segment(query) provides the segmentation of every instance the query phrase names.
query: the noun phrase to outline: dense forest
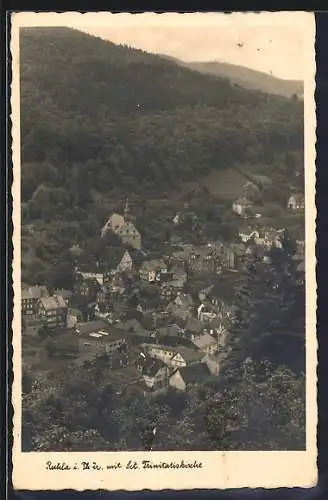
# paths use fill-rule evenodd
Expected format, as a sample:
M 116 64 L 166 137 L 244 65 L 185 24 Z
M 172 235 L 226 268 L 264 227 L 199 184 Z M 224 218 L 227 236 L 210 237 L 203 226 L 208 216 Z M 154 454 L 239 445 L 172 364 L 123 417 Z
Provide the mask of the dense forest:
M 23 202 L 34 202 L 38 197 L 38 187 L 51 186 L 54 190 L 52 203 L 76 204 L 76 194 L 83 185 L 85 199 L 89 188 L 104 192 L 121 187 L 127 191 L 146 188 L 149 184 L 162 189 L 185 179 L 196 178 L 214 168 L 222 168 L 236 162 L 273 162 L 276 155 L 289 151 L 302 150 L 303 142 L 302 104 L 296 100 L 280 98 L 255 91 L 248 91 L 230 83 L 228 79 L 220 79 L 183 68 L 171 61 L 130 48 L 118 46 L 73 30 L 62 28 L 35 28 L 21 30 L 21 93 Z

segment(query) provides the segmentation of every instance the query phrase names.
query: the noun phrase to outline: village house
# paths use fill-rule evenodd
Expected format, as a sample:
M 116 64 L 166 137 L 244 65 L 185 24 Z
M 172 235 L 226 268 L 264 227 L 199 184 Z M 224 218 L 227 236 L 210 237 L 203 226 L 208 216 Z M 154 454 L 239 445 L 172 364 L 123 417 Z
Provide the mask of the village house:
M 204 364 L 206 364 L 207 367 L 211 375 L 216 376 L 218 376 L 220 371 L 220 367 L 222 359 L 222 356 L 218 355 L 208 354 L 207 353 L 203 360 Z
M 248 198 L 241 196 L 233 202 L 232 207 L 233 212 L 237 214 L 242 217 L 247 217 L 248 213 L 252 207 L 252 203 L 251 202 Z
M 243 261 L 245 253 L 245 245 L 242 243 L 232 243 L 230 244 L 219 244 L 221 245 L 214 244 L 214 248 L 217 256 L 218 266 L 220 270 L 238 270 Z
M 156 259 L 152 260 L 144 261 L 141 265 L 139 271 L 140 280 L 147 282 L 161 282 L 161 274 L 166 274 L 168 271 L 167 265 L 163 259 Z
M 124 212 L 124 216 L 116 213 L 112 214 L 103 227 L 101 233 L 102 237 L 109 231 L 111 231 L 119 237 L 122 243 L 138 250 L 140 250 L 141 246 L 141 236 L 140 234 L 131 220 L 130 212 L 127 200 L 126 202 Z
M 205 331 L 199 333 L 191 335 L 191 340 L 196 347 L 201 351 L 208 354 L 215 354 L 218 350 L 218 342 L 216 338 L 212 335 L 207 332 L 203 332 Z
M 194 385 L 200 385 L 207 376 L 208 378 L 211 374 L 208 367 L 206 363 L 199 363 L 193 365 L 185 366 L 177 369 L 169 378 L 169 385 L 173 388 L 179 390 L 184 391 Z
M 96 302 L 98 306 L 104 305 L 109 303 L 110 299 L 110 293 L 107 287 L 105 286 L 100 286 L 97 291 L 96 298 Z
M 172 220 L 173 224 L 176 225 L 180 224 L 184 221 L 184 217 L 182 213 L 181 212 L 177 212 L 173 219 Z
M 217 317 L 217 313 L 215 310 L 214 306 L 208 303 L 204 304 L 205 303 L 201 303 L 199 307 L 197 309 L 197 316 L 198 320 L 202 323 L 208 323 L 215 319 Z
M 108 256 L 106 259 L 108 268 L 111 275 L 119 273 L 128 272 L 132 271 L 133 267 L 133 261 L 129 252 L 122 248 L 117 247 L 113 247 L 108 250 Z
M 185 347 L 177 346 L 175 347 L 156 344 L 142 344 L 141 346 L 144 350 L 151 357 L 156 358 L 161 360 L 168 366 L 174 368 L 182 367 L 183 366 L 187 366 L 201 362 L 205 354 L 195 349 Z
M 60 296 L 64 299 L 67 306 L 70 306 L 71 298 L 73 294 L 73 292 L 69 290 L 60 289 L 56 289 L 53 294 L 54 295 Z
M 40 286 L 36 285 L 36 286 L 27 287 L 23 287 L 21 291 L 21 311 L 23 316 L 33 317 L 37 314 L 38 310 L 38 303 L 40 298 L 49 296 L 48 289 L 44 286 Z
M 96 301 L 98 291 L 100 290 L 101 286 L 98 280 L 94 277 L 86 277 L 81 273 L 77 273 L 75 282 L 74 286 L 74 290 L 75 294 L 80 295 L 86 298 L 91 301 Z
M 167 261 L 170 267 L 172 268 L 176 267 L 185 270 L 186 264 L 188 261 L 189 257 L 192 252 L 193 248 L 191 245 L 184 245 L 171 252 L 167 257 Z
M 190 294 L 178 292 L 176 299 L 174 300 L 174 304 L 181 308 L 186 309 L 194 309 L 195 303 L 194 305 L 194 301 Z
M 141 352 L 137 361 L 137 366 L 138 370 L 142 373 L 142 377 L 145 384 L 148 389 L 152 391 L 157 391 L 162 389 L 166 389 L 168 385 L 168 379 L 170 371 L 168 367 L 159 359 L 149 357 L 142 352 Z
M 123 226 L 125 221 L 123 216 L 119 214 L 115 213 L 113 213 L 109 218 L 105 224 L 102 229 L 101 234 L 103 236 L 109 231 L 113 231 L 111 232 L 116 233 L 117 232 L 119 228 Z
M 178 293 L 182 291 L 183 287 L 183 283 L 181 281 L 177 280 L 171 280 L 173 281 L 166 282 L 161 284 L 160 289 L 160 295 L 163 301 L 169 301 L 173 300 L 177 297 Z
M 116 231 L 117 237 L 118 235 L 122 243 L 131 247 L 139 250 L 141 247 L 141 236 L 139 232 L 131 221 L 125 221 L 123 225 Z
M 218 260 L 216 254 L 210 247 L 206 246 L 207 247 L 200 247 L 196 248 L 188 255 L 187 266 L 189 272 L 196 274 L 210 274 L 217 273 L 219 268 L 218 264 Z
M 110 278 L 110 280 L 106 281 L 105 285 L 111 297 L 118 297 L 122 296 L 125 292 L 127 288 L 127 285 L 125 280 L 122 275 L 116 275 Z
M 171 324 L 160 326 L 158 329 L 159 336 L 169 336 L 182 337 L 184 332 L 184 329 L 175 323 Z
M 304 194 L 300 193 L 295 193 L 290 196 L 287 203 L 287 208 L 291 210 L 304 210 L 305 206 L 305 199 Z
M 94 320 L 85 322 L 81 322 L 76 326 L 76 330 L 75 330 L 77 335 L 87 335 L 90 333 L 97 333 L 98 331 L 106 329 L 109 325 L 108 321 L 107 321 L 103 319 L 96 319 Z
M 45 297 L 40 298 L 38 304 L 38 313 L 42 322 L 46 327 L 50 329 L 57 328 L 66 328 L 67 322 L 68 308 L 64 299 L 60 296 L 57 296 Z
M 105 354 L 110 355 L 114 353 L 119 349 L 126 345 L 126 336 L 124 332 L 104 322 L 98 321 L 78 325 L 76 331 L 79 341 L 79 352 L 83 354 L 88 352 L 94 355 L 100 355 Z
M 260 234 L 258 230 L 253 228 L 249 226 L 245 227 L 243 227 L 239 228 L 239 230 L 238 234 L 240 238 L 243 243 L 247 243 L 252 240 L 258 239 L 260 238 Z
M 235 294 L 235 290 L 233 286 L 225 285 L 221 285 L 216 284 L 210 290 L 207 295 L 207 301 L 213 306 L 218 318 L 230 318 L 232 314 L 233 308 L 233 303 Z
M 175 264 L 169 269 L 169 273 L 171 273 L 172 277 L 172 281 L 180 282 L 182 286 L 187 280 L 187 274 L 183 266 L 180 266 L 176 264 Z
M 83 312 L 78 309 L 74 308 L 70 308 L 68 309 L 67 322 L 67 328 L 75 328 L 77 324 L 78 323 L 83 321 Z
M 283 235 L 284 231 L 284 229 L 280 229 L 278 230 L 274 228 L 270 228 L 263 230 L 260 235 L 259 238 L 255 239 L 255 244 L 257 244 L 261 245 L 265 248 L 267 249 L 274 248 L 282 248 L 282 244 L 281 239 Z
M 35 299 L 29 289 L 22 289 L 21 292 L 21 312 L 23 316 L 31 316 L 35 314 L 36 313 L 36 309 L 37 299 L 35 302 Z

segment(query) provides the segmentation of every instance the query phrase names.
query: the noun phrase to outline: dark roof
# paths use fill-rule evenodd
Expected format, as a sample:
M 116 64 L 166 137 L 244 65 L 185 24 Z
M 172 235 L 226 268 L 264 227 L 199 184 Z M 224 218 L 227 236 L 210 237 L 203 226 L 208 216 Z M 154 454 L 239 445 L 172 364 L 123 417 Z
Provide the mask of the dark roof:
M 198 333 L 202 331 L 203 329 L 203 325 L 197 319 L 193 318 L 189 318 L 185 326 L 185 331 L 189 331 L 194 333 Z
M 147 357 L 142 370 L 142 374 L 150 377 L 154 377 L 158 372 L 159 370 L 165 366 L 164 362 L 156 358 Z
M 56 289 L 54 292 L 54 295 L 59 295 L 63 297 L 64 298 L 70 298 L 73 294 L 73 292 L 69 290 L 60 289 Z
M 119 264 L 121 261 L 126 251 L 126 249 L 119 247 L 109 247 L 107 248 L 106 249 L 105 256 L 107 264 L 110 269 L 116 269 Z
M 235 294 L 235 288 L 230 285 L 227 283 L 223 283 L 222 285 L 216 284 L 213 287 L 210 291 L 208 295 L 211 299 L 215 298 L 223 301 L 227 303 L 228 304 L 232 304 Z
M 159 340 L 160 344 L 164 346 L 171 347 L 184 347 L 194 349 L 194 344 L 189 339 L 182 336 L 171 335 L 167 334 L 161 335 L 160 333 Z
M 206 363 L 199 363 L 194 365 L 183 367 L 178 370 L 183 379 L 186 384 L 201 382 L 203 378 L 210 375 L 210 372 Z
M 76 326 L 76 330 L 79 335 L 88 335 L 89 333 L 96 332 L 103 329 L 107 329 L 110 326 L 108 322 L 104 320 L 95 320 L 93 321 L 86 322 L 84 323 L 80 323 Z
M 176 347 L 176 352 L 180 354 L 186 362 L 187 361 L 201 361 L 204 357 L 204 353 L 191 348 L 183 347 Z

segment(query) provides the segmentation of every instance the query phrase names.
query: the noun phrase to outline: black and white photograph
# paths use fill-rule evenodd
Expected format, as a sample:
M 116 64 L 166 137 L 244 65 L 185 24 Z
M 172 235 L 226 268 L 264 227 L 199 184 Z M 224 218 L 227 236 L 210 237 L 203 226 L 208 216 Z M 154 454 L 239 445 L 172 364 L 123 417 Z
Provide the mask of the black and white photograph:
M 157 475 L 187 470 L 191 482 L 214 471 L 216 457 L 235 451 L 246 466 L 252 451 L 264 465 L 265 452 L 275 452 L 278 468 L 274 476 L 279 482 L 279 463 L 294 467 L 286 452 L 307 456 L 307 471 L 295 466 L 291 481 L 316 481 L 316 392 L 315 171 L 314 22 L 311 13 L 242 14 L 140 14 L 18 13 L 13 15 L 13 102 L 14 225 L 15 341 L 15 453 L 23 458 L 44 456 L 39 475 L 48 473 L 46 483 L 65 481 L 63 470 L 76 470 L 77 481 L 97 481 L 95 473 L 87 478 L 84 470 L 94 469 L 122 477 L 132 469 L 151 470 L 154 490 Z M 77 456 L 111 456 L 107 461 L 70 459 Z M 130 478 L 137 490 L 146 486 L 135 475 Z

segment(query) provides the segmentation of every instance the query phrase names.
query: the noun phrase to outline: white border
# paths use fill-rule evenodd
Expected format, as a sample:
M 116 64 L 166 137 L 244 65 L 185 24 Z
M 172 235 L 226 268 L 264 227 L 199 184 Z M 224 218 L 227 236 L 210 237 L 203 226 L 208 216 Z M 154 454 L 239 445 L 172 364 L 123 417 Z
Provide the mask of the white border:
M 14 228 L 13 235 L 14 252 L 13 271 L 14 293 L 13 343 L 14 351 L 13 359 L 14 375 L 12 403 L 14 407 L 13 483 L 15 489 L 39 490 L 44 489 L 58 490 L 73 489 L 81 491 L 86 489 L 131 490 L 191 489 L 198 488 L 218 489 L 248 487 L 254 488 L 299 487 L 315 486 L 317 479 L 316 459 L 317 455 L 316 438 L 317 413 L 316 386 L 317 343 L 316 338 L 315 221 L 316 214 L 315 199 L 315 137 L 316 123 L 314 93 L 315 87 L 315 57 L 314 52 L 315 26 L 313 13 L 285 12 L 250 14 L 238 13 L 228 14 L 208 13 L 181 14 L 171 13 L 160 14 L 152 13 L 136 14 L 86 13 L 43 13 L 21 12 L 12 14 L 11 46 L 12 62 L 12 94 L 11 98 L 13 130 L 12 129 L 14 174 L 12 187 Z M 304 84 L 305 128 L 306 224 L 306 374 L 306 428 L 307 434 L 306 451 L 294 452 L 174 452 L 56 453 L 21 453 L 21 387 L 20 290 L 21 275 L 20 264 L 21 259 L 20 240 L 21 213 L 20 206 L 20 124 L 19 63 L 19 28 L 23 26 L 55 26 L 110 25 L 111 22 L 123 26 L 139 24 L 153 25 L 215 25 L 232 27 L 245 26 L 301 26 L 304 34 L 304 56 L 306 63 L 306 72 Z M 78 471 L 48 471 L 45 467 L 46 461 L 72 463 L 85 459 L 94 460 L 103 465 L 119 461 L 150 459 L 154 461 L 183 459 L 203 462 L 203 468 L 198 470 L 165 470 L 149 471 L 141 469 L 137 471 L 128 470 L 82 472 Z

